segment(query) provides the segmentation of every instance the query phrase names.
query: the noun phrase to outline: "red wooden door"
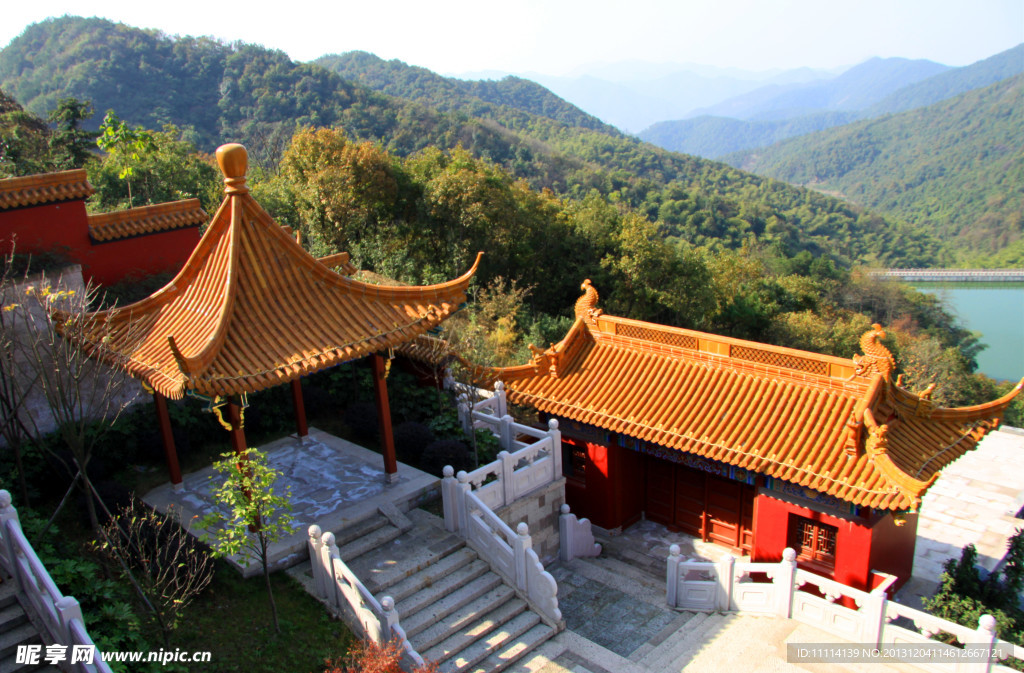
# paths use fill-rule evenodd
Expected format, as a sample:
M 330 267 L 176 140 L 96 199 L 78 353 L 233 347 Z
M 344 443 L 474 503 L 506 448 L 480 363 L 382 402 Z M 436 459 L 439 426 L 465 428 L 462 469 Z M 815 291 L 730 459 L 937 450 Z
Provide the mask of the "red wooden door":
M 755 488 L 743 483 L 708 474 L 704 472 L 647 455 L 645 467 L 645 498 L 644 502 L 646 518 L 706 541 L 710 541 L 749 554 L 753 549 L 753 512 Z
M 704 473 L 677 465 L 673 465 L 675 473 L 675 507 L 673 524 L 683 532 L 696 537 L 704 538 L 705 532 L 704 520 L 707 480 Z

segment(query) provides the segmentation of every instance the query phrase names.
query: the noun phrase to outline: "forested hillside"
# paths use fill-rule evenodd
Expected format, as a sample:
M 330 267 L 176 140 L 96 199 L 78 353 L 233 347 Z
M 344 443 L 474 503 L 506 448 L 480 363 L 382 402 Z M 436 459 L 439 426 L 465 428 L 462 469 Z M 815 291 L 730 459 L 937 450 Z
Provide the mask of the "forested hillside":
M 470 117 L 452 92 L 439 94 L 433 77 L 417 77 L 423 96 L 453 97 L 448 112 L 369 90 L 315 65 L 294 64 L 281 54 L 248 45 L 225 45 L 211 40 L 173 39 L 103 22 L 61 19 L 26 32 L 68 68 L 69 76 L 41 82 L 30 64 L 40 58 L 17 41 L 0 60 L 23 94 L 31 82 L 40 95 L 96 94 L 95 108 L 149 114 L 132 81 L 77 76 L 70 52 L 92 53 L 91 73 L 103 73 L 103 45 L 89 43 L 96 33 L 112 33 L 120 72 L 143 78 L 160 63 L 143 46 L 152 43 L 178 59 L 179 73 L 154 75 L 182 96 L 165 100 L 179 126 L 145 129 L 110 118 L 103 125 L 146 141 L 112 146 L 101 156 L 89 152 L 90 106 L 74 99 L 59 98 L 52 127 L 8 99 L 0 112 L 0 169 L 10 175 L 84 164 L 97 191 L 89 207 L 105 209 L 197 195 L 211 210 L 220 186 L 209 156 L 198 153 L 194 142 L 240 140 L 262 149 L 251 165 L 249 185 L 255 198 L 280 222 L 301 231 L 303 243 L 317 255 L 349 250 L 357 266 L 407 282 L 432 282 L 464 272 L 478 249 L 485 251 L 474 300 L 463 315 L 482 361 L 522 362 L 529 357 L 526 343 L 547 344 L 564 336 L 582 278 L 591 278 L 601 293 L 601 306 L 610 313 L 849 357 L 871 321 L 893 326 L 891 342 L 912 385 L 940 384 L 935 399 L 950 404 L 994 398 L 994 383 L 971 374 L 977 342 L 932 299 L 901 286 L 875 282 L 850 268 L 851 261 L 877 258 L 928 263 L 938 250 L 934 240 L 820 194 L 738 171 L 725 165 L 666 152 L 624 136 L 568 124 L 506 104 L 476 100 L 489 117 Z M 190 91 L 181 77 L 199 62 L 223 71 L 207 75 L 217 94 Z M 77 41 L 42 35 L 66 22 L 86 30 Z M 66 89 L 69 80 L 84 87 L 84 93 Z M 217 100 L 213 113 L 203 102 Z
M 548 118 L 566 125 L 601 131 L 613 135 L 619 135 L 618 130 L 563 100 L 535 82 L 512 76 L 506 77 L 499 81 L 484 80 L 470 81 L 443 77 L 427 69 L 408 65 L 398 60 L 386 61 L 372 54 L 358 51 L 324 56 L 313 62 L 334 72 L 344 78 L 389 95 L 416 100 L 438 110 L 448 112 L 461 112 L 474 117 L 493 118 L 507 125 L 514 110 Z M 505 109 L 494 109 L 498 105 Z
M 463 105 L 443 77 L 401 76 L 410 67 L 392 61 L 388 80 L 365 76 L 365 81 L 403 96 L 388 96 L 365 88 L 319 66 L 291 62 L 284 54 L 251 45 L 227 45 L 205 38 L 173 38 L 101 20 L 66 17 L 35 24 L 0 53 L 0 86 L 29 109 L 41 115 L 65 95 L 91 100 L 98 111 L 113 107 L 124 120 L 152 128 L 173 120 L 200 147 L 207 150 L 228 139 L 247 143 L 256 164 L 273 170 L 297 125 L 339 126 L 352 137 L 377 141 L 398 156 L 409 156 L 430 146 L 449 150 L 461 145 L 475 156 L 491 160 L 536 188 L 548 188 L 561 195 L 583 200 L 592 191 L 634 209 L 657 224 L 665 237 L 717 249 L 737 248 L 747 242 L 774 245 L 785 255 L 805 250 L 815 254 L 831 253 L 841 261 L 925 265 L 939 260 L 939 245 L 925 232 L 911 230 L 822 195 L 737 171 L 727 165 L 671 153 L 620 134 L 566 123 L 525 111 L 536 108 L 537 98 L 509 99 L 500 105 L 477 98 Z M 481 104 L 487 116 L 469 116 L 467 108 Z M 436 100 L 449 101 L 444 112 L 428 105 Z M 347 74 L 357 77 L 351 62 Z
M 1018 75 L 989 87 L 967 93 L 928 107 L 792 139 L 772 147 L 733 156 L 731 162 L 749 171 L 839 194 L 853 202 L 928 229 L 951 241 L 951 249 L 960 251 L 962 261 L 974 264 L 1024 266 L 1024 91 L 1024 75 Z

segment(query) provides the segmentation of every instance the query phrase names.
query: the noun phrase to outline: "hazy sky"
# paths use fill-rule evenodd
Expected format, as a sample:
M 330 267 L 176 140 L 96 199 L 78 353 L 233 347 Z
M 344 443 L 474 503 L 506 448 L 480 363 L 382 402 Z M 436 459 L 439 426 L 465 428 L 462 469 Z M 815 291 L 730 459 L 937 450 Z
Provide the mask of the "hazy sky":
M 51 0 L 39 3 L 9 0 L 0 21 L 0 46 L 5 45 L 32 23 L 63 14 L 100 16 L 138 27 L 155 28 L 169 34 L 214 36 L 228 41 L 241 40 L 283 50 L 296 60 L 310 60 L 326 54 L 361 49 L 447 74 L 487 69 L 560 75 L 587 63 L 631 60 L 698 64 L 759 70 L 805 66 L 825 68 L 856 64 L 872 56 L 926 58 L 953 66 L 966 65 L 1024 42 L 1024 0 L 603 0 L 409 0 L 251 3 L 189 0 L 158 2 L 144 0 L 91 2 Z

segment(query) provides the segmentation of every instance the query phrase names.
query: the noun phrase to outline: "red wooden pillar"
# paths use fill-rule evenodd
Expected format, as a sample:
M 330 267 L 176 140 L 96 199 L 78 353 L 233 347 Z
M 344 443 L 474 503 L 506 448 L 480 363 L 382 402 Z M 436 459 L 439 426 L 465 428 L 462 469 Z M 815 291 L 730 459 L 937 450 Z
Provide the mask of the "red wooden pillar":
M 227 404 L 228 423 L 231 427 L 230 434 L 230 439 L 232 448 L 236 454 L 241 455 L 246 454 L 248 448 L 246 442 L 242 421 L 241 408 L 233 397 Z
M 371 358 L 373 373 L 375 400 L 378 416 L 382 451 L 384 459 L 385 479 L 389 483 L 394 481 L 397 477 L 397 462 L 393 436 L 385 373 L 385 366 L 383 357 L 379 354 L 374 354 Z
M 308 427 L 300 378 L 291 381 L 292 399 L 298 436 L 300 440 L 308 435 Z
M 183 481 L 170 422 L 166 398 L 158 392 L 153 392 L 154 399 L 164 452 L 169 472 L 170 480 L 174 490 L 181 490 Z

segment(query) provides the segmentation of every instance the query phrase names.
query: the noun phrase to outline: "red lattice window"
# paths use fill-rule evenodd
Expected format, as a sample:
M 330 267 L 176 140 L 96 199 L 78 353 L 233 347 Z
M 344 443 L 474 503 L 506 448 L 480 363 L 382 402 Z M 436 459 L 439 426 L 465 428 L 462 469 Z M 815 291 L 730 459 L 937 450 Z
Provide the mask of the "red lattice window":
M 788 543 L 797 553 L 797 560 L 823 571 L 833 572 L 835 567 L 836 542 L 837 528 L 829 525 L 814 521 L 805 517 L 791 516 L 788 539 Z

